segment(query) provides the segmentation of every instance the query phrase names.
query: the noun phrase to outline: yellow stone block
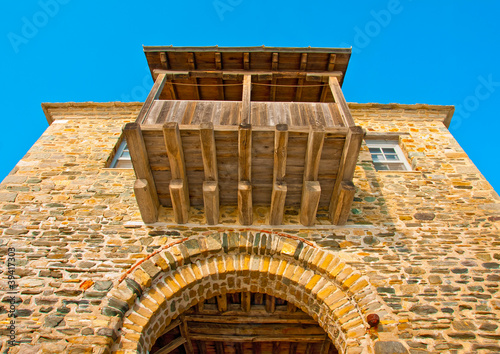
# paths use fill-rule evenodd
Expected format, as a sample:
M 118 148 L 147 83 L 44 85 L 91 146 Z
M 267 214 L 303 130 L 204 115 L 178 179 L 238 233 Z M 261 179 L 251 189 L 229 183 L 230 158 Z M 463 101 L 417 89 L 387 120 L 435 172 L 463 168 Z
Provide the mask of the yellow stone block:
M 151 284 L 152 280 L 150 276 L 140 268 L 137 268 L 133 273 L 134 280 L 141 285 L 142 288 L 148 288 Z
M 316 275 L 313 276 L 310 281 L 306 284 L 305 289 L 310 292 L 318 282 L 321 278 L 321 276 L 316 274 Z

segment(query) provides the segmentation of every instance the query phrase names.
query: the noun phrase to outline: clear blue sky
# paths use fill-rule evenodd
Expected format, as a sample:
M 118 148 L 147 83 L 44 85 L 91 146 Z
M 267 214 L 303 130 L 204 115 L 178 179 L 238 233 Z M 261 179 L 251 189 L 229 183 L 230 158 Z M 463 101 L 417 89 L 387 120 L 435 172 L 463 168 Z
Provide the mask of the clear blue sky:
M 344 86 L 345 99 L 352 102 L 421 103 L 458 106 L 450 130 L 474 162 L 496 190 L 500 191 L 499 163 L 500 97 L 500 2 L 491 0 L 477 2 L 460 0 L 426 1 L 422 0 L 298 1 L 240 0 L 164 1 L 25 0 L 4 2 L 0 24 L 1 42 L 2 112 L 0 180 L 4 178 L 45 130 L 47 124 L 40 106 L 41 102 L 90 101 L 143 101 L 152 82 L 147 76 L 147 66 L 141 45 L 207 46 L 245 46 L 262 45 L 271 46 L 354 47 Z

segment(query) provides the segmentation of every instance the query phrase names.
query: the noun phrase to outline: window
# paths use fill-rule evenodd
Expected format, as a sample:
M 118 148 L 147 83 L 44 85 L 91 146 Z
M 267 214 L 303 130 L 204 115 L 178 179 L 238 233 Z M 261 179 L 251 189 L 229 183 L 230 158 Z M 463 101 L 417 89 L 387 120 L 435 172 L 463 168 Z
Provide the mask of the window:
M 131 160 L 129 151 L 125 140 L 123 140 L 120 144 L 118 149 L 109 167 L 112 168 L 133 168 Z
M 410 171 L 411 167 L 406 159 L 404 154 L 396 140 L 367 140 L 366 143 L 369 149 L 375 167 L 377 171 L 389 170 Z

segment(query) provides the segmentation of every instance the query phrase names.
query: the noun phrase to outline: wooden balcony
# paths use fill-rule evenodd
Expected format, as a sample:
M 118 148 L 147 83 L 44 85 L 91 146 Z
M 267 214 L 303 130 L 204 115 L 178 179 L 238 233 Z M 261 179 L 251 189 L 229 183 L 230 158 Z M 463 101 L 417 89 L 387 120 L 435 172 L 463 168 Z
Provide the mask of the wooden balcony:
M 172 208 L 176 223 L 188 223 L 190 206 L 205 208 L 206 223 L 219 224 L 219 211 L 221 206 L 238 206 L 239 224 L 251 225 L 253 221 L 253 207 L 269 206 L 269 225 L 282 225 L 285 206 L 300 209 L 300 222 L 306 226 L 314 225 L 318 207 L 328 207 L 332 225 L 346 224 L 355 191 L 352 179 L 364 130 L 355 125 L 343 96 L 336 74 L 324 78 L 334 102 L 264 102 L 251 100 L 253 87 L 258 81 L 258 74 L 247 72 L 241 75 L 241 101 L 175 100 L 159 100 L 160 96 L 174 85 L 171 72 L 159 72 L 154 86 L 136 122 L 127 124 L 124 130 L 137 178 L 135 192 L 143 220 L 148 223 L 157 222 L 159 206 Z

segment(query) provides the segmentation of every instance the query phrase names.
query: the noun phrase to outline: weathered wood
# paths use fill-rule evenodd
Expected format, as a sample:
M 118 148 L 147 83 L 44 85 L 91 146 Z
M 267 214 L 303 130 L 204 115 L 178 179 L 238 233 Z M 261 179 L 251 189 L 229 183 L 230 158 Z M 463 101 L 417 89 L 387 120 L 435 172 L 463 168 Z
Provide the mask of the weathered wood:
M 219 223 L 220 208 L 219 207 L 220 203 L 219 198 L 219 189 L 218 182 L 212 181 L 204 181 L 203 184 L 203 192 L 204 208 L 206 221 L 208 225 L 215 225 Z
M 324 142 L 325 132 L 324 127 L 320 126 L 312 127 L 309 133 L 306 151 L 304 166 L 304 181 L 317 181 L 318 177 L 319 166 Z
M 239 343 L 235 343 L 235 350 L 236 354 L 242 354 L 244 353 L 243 348 L 243 346 L 241 342 L 237 342 Z
M 219 312 L 226 312 L 228 309 L 227 297 L 226 294 L 221 294 L 216 297 L 217 303 L 217 305 Z
M 207 353 L 207 349 L 206 344 L 204 341 L 196 341 L 197 346 L 200 354 L 205 354 Z
M 320 351 L 320 354 L 328 354 L 330 350 L 331 342 L 327 334 L 325 337 L 324 343 L 323 341 Z
M 245 75 L 269 76 L 270 74 L 274 78 L 280 79 L 281 78 L 308 78 L 319 77 L 320 79 L 324 77 L 342 77 L 343 73 L 340 71 L 320 71 L 316 72 L 284 71 L 257 71 L 235 70 L 203 70 L 187 71 L 154 69 L 154 77 L 165 73 L 169 79 L 186 79 L 194 77 L 197 78 L 220 78 L 236 80 Z
M 330 218 L 333 223 L 333 216 L 337 208 L 337 204 L 339 201 L 341 186 L 342 181 L 352 181 L 354 174 L 359 153 L 364 134 L 363 128 L 356 126 L 350 127 L 346 138 L 342 154 L 336 179 L 330 202 L 329 210 Z
M 167 354 L 173 351 L 177 348 L 184 344 L 186 342 L 185 338 L 181 337 L 179 337 L 170 342 L 168 345 L 155 352 L 155 354 Z
M 204 305 L 205 301 L 201 301 L 197 303 L 196 306 L 196 311 L 198 312 L 202 312 L 204 309 Z
M 243 57 L 244 65 L 244 70 L 250 70 L 250 53 L 246 52 L 248 53 L 244 53 Z
M 156 194 L 156 191 L 152 191 L 146 179 L 137 179 L 134 185 L 134 191 L 141 215 L 142 219 L 145 223 L 152 223 L 156 222 L 158 218 L 158 214 L 159 210 L 158 205 L 151 195 Z
M 216 354 L 224 354 L 224 352 L 225 354 L 224 345 L 223 341 L 217 341 L 215 342 Z
M 270 225 L 281 225 L 283 222 L 285 203 L 287 191 L 287 187 L 285 182 L 277 182 L 273 184 L 271 199 L 270 215 L 269 222 Z
M 225 342 L 271 342 L 275 341 L 280 342 L 292 342 L 292 345 L 304 342 L 321 343 L 324 339 L 324 335 L 286 335 L 278 336 L 262 335 L 254 336 L 244 335 L 204 334 L 200 334 L 193 333 L 191 336 L 192 340 L 206 341 Z
M 161 336 L 169 332 L 181 324 L 181 323 L 179 319 L 177 319 L 173 321 L 165 328 L 160 336 Z
M 303 185 L 301 202 L 300 213 L 300 221 L 302 225 L 307 226 L 313 226 L 316 220 L 316 215 L 318 207 L 321 194 L 321 189 L 320 185 L 318 181 L 304 181 Z
M 216 145 L 215 141 L 213 124 L 211 123 L 202 123 L 200 127 L 200 135 L 201 147 L 205 177 L 205 181 L 218 181 L 218 173 L 216 153 Z
M 243 80 L 243 84 L 242 103 L 240 117 L 240 124 L 246 125 L 251 124 L 251 75 L 245 75 Z
M 333 71 L 335 66 L 336 56 L 335 54 L 330 54 L 329 56 L 329 60 L 328 64 L 327 71 Z M 322 89 L 321 97 L 320 98 L 320 102 L 326 102 L 327 97 L 329 90 L 330 90 L 329 85 L 325 85 Z
M 194 353 L 194 349 L 190 337 L 187 324 L 184 317 L 182 316 L 181 315 L 180 322 L 181 322 L 179 328 L 181 336 L 185 339 L 184 347 L 186 352 L 186 354 L 192 354 Z
M 137 123 L 142 124 L 146 118 L 148 113 L 152 106 L 154 101 L 159 98 L 167 79 L 166 74 L 160 74 L 156 79 L 154 84 L 143 105 L 140 111 L 136 120 Z
M 303 89 L 304 82 L 304 78 L 300 78 L 299 80 L 298 78 L 298 85 L 296 88 L 295 101 L 297 102 L 301 101 Z M 302 53 L 301 58 L 300 70 L 305 72 L 307 65 L 307 57 L 308 59 L 307 53 Z
M 189 214 L 189 207 L 186 203 L 185 195 L 187 194 L 187 189 L 185 185 L 183 180 L 179 179 L 174 179 L 170 181 L 169 188 L 172 204 L 174 214 L 174 218 L 175 222 L 179 224 L 183 224 L 188 222 Z
M 160 55 L 160 59 L 162 66 L 162 67 L 164 70 L 168 70 L 169 68 L 168 58 L 166 53 L 165 52 L 161 52 Z
M 342 181 L 340 187 L 340 193 L 336 204 L 336 208 L 333 212 L 332 223 L 336 225 L 345 225 L 347 221 L 349 216 L 352 203 L 354 198 L 355 192 L 355 187 L 353 183 L 349 181 Z
M 252 129 L 251 125 L 240 125 L 238 131 L 238 180 L 251 182 L 251 166 L 252 144 Z
M 338 79 L 335 77 L 329 77 L 329 85 L 333 96 L 335 101 L 338 105 L 343 120 L 346 127 L 351 127 L 356 125 L 353 119 L 346 101 L 340 86 Z
M 170 165 L 170 171 L 172 176 L 172 180 L 182 180 L 181 188 L 179 188 L 179 182 L 175 183 L 176 192 L 182 191 L 182 195 L 178 195 L 182 200 L 175 202 L 180 209 L 176 211 L 182 211 L 182 218 L 179 214 L 179 219 L 184 220 L 184 215 L 186 215 L 185 223 L 187 221 L 187 212 L 190 206 L 188 183 L 183 148 L 178 123 L 174 122 L 168 122 L 163 125 L 163 132 L 164 140 Z M 174 201 L 172 197 L 172 205 Z M 172 196 L 172 189 L 170 189 L 171 193 Z
M 265 297 L 265 303 L 266 311 L 270 313 L 274 313 L 275 309 L 275 299 L 273 296 L 266 294 Z
M 277 82 L 277 78 L 273 77 L 272 79 L 270 93 L 270 101 L 276 101 Z M 278 67 L 279 61 L 279 54 L 277 53 L 273 53 L 272 58 L 272 71 L 276 71 L 280 68 Z
M 272 354 L 280 354 L 281 352 L 281 342 L 273 342 L 273 345 Z
M 278 124 L 275 131 L 274 146 L 274 155 L 273 178 L 273 183 L 285 181 L 284 180 L 286 172 L 287 157 L 288 145 L 288 125 L 284 124 Z
M 289 302 L 287 304 L 287 312 L 290 313 L 295 313 L 297 310 L 297 308 L 293 303 Z
M 213 314 L 209 315 L 203 314 L 191 314 L 185 315 L 185 320 L 188 322 L 195 322 L 223 324 L 225 323 L 230 324 L 294 324 L 311 325 L 318 324 L 315 320 L 303 314 L 296 314 L 288 313 L 288 314 L 276 312 L 272 315 L 266 311 L 266 313 L 256 312 L 253 309 L 249 315 L 250 310 L 246 311 L 242 310 L 246 312 L 240 312 L 240 315 L 227 315 L 227 312 L 222 314 Z
M 251 293 L 249 292 L 242 292 L 241 295 L 241 307 L 242 311 L 249 312 L 251 308 Z
M 296 342 L 292 343 L 290 343 L 289 354 L 296 354 L 297 349 L 298 345 L 298 343 Z
M 311 343 L 307 343 L 306 348 L 305 354 L 313 354 L 313 344 Z
M 160 204 L 152 171 L 150 166 L 149 159 L 141 129 L 139 123 L 127 123 L 123 130 L 136 176 L 137 180 L 143 179 L 147 181 L 147 189 L 150 194 L 150 199 L 154 206 L 154 209 L 158 209 Z M 148 215 L 148 220 L 150 220 Z
M 261 354 L 261 343 L 259 342 L 253 342 L 252 345 L 252 352 L 256 354 Z
M 238 184 L 238 211 L 239 223 L 242 225 L 252 225 L 253 221 L 252 191 L 252 187 L 249 181 L 240 181 Z

